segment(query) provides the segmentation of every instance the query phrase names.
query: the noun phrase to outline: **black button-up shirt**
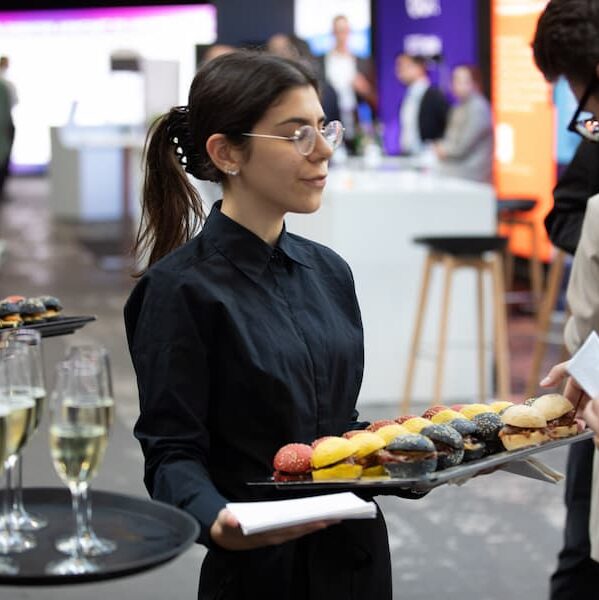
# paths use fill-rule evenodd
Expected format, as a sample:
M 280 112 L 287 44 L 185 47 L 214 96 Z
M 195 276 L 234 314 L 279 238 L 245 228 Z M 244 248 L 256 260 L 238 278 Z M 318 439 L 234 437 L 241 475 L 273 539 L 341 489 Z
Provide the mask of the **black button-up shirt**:
M 226 501 L 264 497 L 264 491 L 255 492 L 244 482 L 266 478 L 272 473 L 272 458 L 279 447 L 290 442 L 310 442 L 322 435 L 338 435 L 351 428 L 363 370 L 363 340 L 361 320 L 350 269 L 343 259 L 324 246 L 283 231 L 275 249 L 220 212 L 220 204 L 215 205 L 199 235 L 151 267 L 133 290 L 125 309 L 127 336 L 139 387 L 141 414 L 134 430 L 145 454 L 145 482 L 153 498 L 174 504 L 190 512 L 201 524 L 200 541 L 209 545 L 209 528 Z

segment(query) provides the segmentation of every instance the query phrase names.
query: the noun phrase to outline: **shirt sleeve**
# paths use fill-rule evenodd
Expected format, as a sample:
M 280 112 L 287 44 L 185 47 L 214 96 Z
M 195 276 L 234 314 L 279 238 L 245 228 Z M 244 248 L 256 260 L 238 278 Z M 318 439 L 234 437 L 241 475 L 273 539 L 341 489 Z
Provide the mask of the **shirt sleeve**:
M 145 484 L 152 498 L 174 505 L 190 513 L 200 524 L 199 542 L 211 546 L 210 527 L 227 501 L 218 491 L 211 480 L 209 468 L 210 439 L 208 425 L 210 379 L 206 346 L 200 335 L 192 306 L 198 311 L 191 298 L 190 290 L 173 275 L 162 273 L 152 277 L 148 276 L 136 287 L 125 308 L 125 320 L 130 351 L 137 378 L 140 403 L 140 415 L 133 432 L 141 445 L 145 460 Z
M 574 258 L 567 293 L 567 297 L 571 315 L 566 324 L 564 335 L 566 345 L 570 353 L 575 352 L 582 344 L 592 330 L 599 331 L 599 195 L 594 195 L 588 202 L 580 239 Z

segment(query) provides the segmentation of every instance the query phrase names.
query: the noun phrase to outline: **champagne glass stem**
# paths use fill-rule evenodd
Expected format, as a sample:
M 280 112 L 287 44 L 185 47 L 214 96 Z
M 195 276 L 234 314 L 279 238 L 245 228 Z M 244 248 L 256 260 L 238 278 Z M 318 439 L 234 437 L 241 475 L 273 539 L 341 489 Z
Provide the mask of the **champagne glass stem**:
M 69 486 L 71 494 L 73 510 L 76 522 L 76 543 L 74 547 L 74 551 L 73 558 L 79 560 L 84 560 L 84 552 L 82 540 L 86 533 L 88 528 L 87 510 L 85 505 L 82 501 L 82 495 L 87 486 L 85 483 L 75 483 Z
M 16 460 L 15 472 L 16 478 L 15 484 L 13 492 L 12 505 L 12 510 L 15 514 L 23 510 L 22 482 L 23 480 L 23 463 L 20 453 Z
M 14 530 L 11 512 L 12 500 L 13 495 L 12 492 L 12 475 L 14 464 L 14 457 L 9 457 L 5 463 L 5 478 L 6 482 L 3 507 L 4 526 L 8 540 L 12 539 L 14 535 Z

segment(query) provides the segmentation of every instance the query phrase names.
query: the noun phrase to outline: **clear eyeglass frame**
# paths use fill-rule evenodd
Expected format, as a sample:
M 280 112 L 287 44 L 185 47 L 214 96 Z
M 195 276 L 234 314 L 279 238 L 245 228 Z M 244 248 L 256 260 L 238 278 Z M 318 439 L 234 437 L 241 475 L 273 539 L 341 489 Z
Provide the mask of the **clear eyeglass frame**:
M 580 118 L 581 113 L 585 112 L 585 107 L 590 97 L 599 84 L 599 78 L 595 75 L 593 75 L 581 97 L 579 104 L 567 128 L 570 131 L 578 134 L 585 139 L 595 143 L 599 143 L 599 120 L 593 115 L 589 118 Z
M 338 148 L 343 140 L 344 128 L 340 121 L 336 120 L 328 123 L 323 127 L 319 129 L 307 124 L 298 127 L 292 136 L 283 136 L 255 133 L 243 133 L 242 135 L 248 137 L 271 139 L 279 139 L 293 142 L 299 154 L 303 156 L 308 156 L 313 152 L 316 145 L 317 133 L 320 133 L 332 150 Z

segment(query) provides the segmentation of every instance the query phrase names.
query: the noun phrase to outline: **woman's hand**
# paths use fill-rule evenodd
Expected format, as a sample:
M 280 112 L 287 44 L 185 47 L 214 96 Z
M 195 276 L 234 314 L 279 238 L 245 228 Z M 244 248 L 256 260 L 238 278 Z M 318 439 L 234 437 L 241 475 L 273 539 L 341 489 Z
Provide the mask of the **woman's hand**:
M 586 404 L 582 416 L 584 420 L 589 427 L 595 431 L 595 433 L 599 434 L 599 397 L 595 397 L 590 401 Z M 597 446 L 598 439 L 597 435 L 595 438 Z
M 227 550 L 246 550 L 284 543 L 323 529 L 340 521 L 324 520 L 302 525 L 287 527 L 266 532 L 248 535 L 244 535 L 237 520 L 229 510 L 222 509 L 210 529 L 211 538 L 216 544 Z
M 558 386 L 565 378 L 566 382 L 563 394 L 577 409 L 577 416 L 584 418 L 583 412 L 590 399 L 580 386 L 573 378 L 568 375 L 567 368 L 568 361 L 557 364 L 553 367 L 548 374 L 540 383 L 541 387 L 549 388 Z

